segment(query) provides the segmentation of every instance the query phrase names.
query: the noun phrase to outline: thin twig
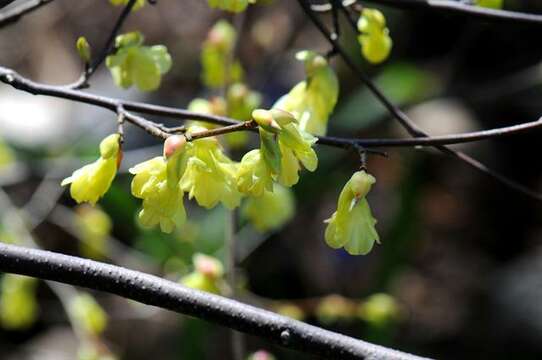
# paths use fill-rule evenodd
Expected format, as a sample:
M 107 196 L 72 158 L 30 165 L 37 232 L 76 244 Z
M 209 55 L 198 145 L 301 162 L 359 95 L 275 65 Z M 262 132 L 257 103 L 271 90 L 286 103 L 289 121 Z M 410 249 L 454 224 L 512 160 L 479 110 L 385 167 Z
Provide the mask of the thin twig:
M 186 136 L 188 141 L 195 140 L 208 137 L 223 135 L 229 133 L 240 131 L 252 130 L 258 127 L 257 123 L 254 121 L 248 121 L 246 122 L 241 122 L 237 124 L 212 129 L 190 134 L 187 133 Z
M 362 341 L 310 325 L 230 299 L 185 287 L 177 283 L 147 274 L 104 263 L 42 250 L 26 248 L 2 243 L 0 247 L 0 271 L 36 277 L 111 293 L 140 302 L 192 316 L 260 337 L 285 347 L 326 358 L 347 360 L 352 359 L 394 359 L 417 360 L 422 358 Z
M 419 138 L 429 138 L 428 134 L 419 128 L 401 109 L 391 102 L 387 97 L 365 73 L 361 71 L 348 54 L 341 46 L 337 39 L 333 39 L 330 32 L 316 14 L 311 10 L 309 5 L 306 0 L 297 0 L 300 6 L 316 27 L 330 44 L 337 52 L 346 64 L 360 79 L 389 112 L 412 137 Z M 536 192 L 523 185 L 488 167 L 477 160 L 461 152 L 453 150 L 440 143 L 434 147 L 442 152 L 462 160 L 476 169 L 492 177 L 507 186 L 523 194 L 538 200 L 542 200 L 542 194 Z
M 142 113 L 186 120 L 198 120 L 225 126 L 224 131 L 220 128 L 208 131 L 206 136 L 213 136 L 229 132 L 233 129 L 242 130 L 257 130 L 251 126 L 247 126 L 248 122 L 241 122 L 227 117 L 194 112 L 188 110 L 112 98 L 93 94 L 60 86 L 54 86 L 37 83 L 23 77 L 9 68 L 0 67 L 0 81 L 10 85 L 17 89 L 37 95 L 42 95 L 71 100 L 92 105 L 111 110 L 116 113 L 120 105 L 128 114 L 132 123 L 146 130 L 158 138 L 165 139 L 170 135 L 172 129 L 178 130 L 180 128 L 166 128 L 127 111 L 134 111 Z M 318 137 L 319 144 L 343 148 L 349 148 L 355 143 L 364 147 L 404 147 L 449 145 L 483 140 L 519 134 L 542 127 L 541 120 L 501 128 L 468 133 L 429 137 L 414 125 L 405 123 L 405 126 L 415 127 L 418 138 L 396 139 L 360 139 L 325 136 Z M 410 122 L 410 119 L 393 105 L 390 106 L 403 114 L 403 118 Z M 397 114 L 396 110 L 390 110 L 393 114 Z
M 108 38 L 105 43 L 101 51 L 94 61 L 90 65 L 86 66 L 80 78 L 75 83 L 71 85 L 72 88 L 77 89 L 88 87 L 88 82 L 90 78 L 105 60 L 107 56 L 113 52 L 115 48 L 115 39 L 132 10 L 137 0 L 130 0 L 123 9 L 109 34 Z

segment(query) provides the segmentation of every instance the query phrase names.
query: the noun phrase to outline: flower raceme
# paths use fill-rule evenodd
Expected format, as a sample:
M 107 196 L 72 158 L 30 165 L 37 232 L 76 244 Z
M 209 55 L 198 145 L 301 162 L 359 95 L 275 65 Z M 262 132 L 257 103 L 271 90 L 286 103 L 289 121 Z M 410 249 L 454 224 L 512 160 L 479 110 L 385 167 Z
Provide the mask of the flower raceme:
M 375 227 L 376 221 L 373 217 L 368 203 L 365 197 L 370 190 L 371 186 L 375 183 L 375 178 L 362 170 L 355 173 L 346 184 L 340 194 L 338 202 L 337 211 L 332 214 L 331 218 L 326 220 L 327 226 L 325 233 L 325 238 L 326 242 L 330 247 L 338 249 L 344 247 L 346 251 L 352 255 L 364 255 L 370 252 L 375 242 L 379 242 L 379 237 Z
M 105 138 L 100 144 L 100 158 L 93 163 L 86 165 L 80 169 L 76 170 L 71 176 L 63 180 L 61 184 L 62 186 L 70 184 L 70 193 L 72 197 L 77 203 L 88 202 L 94 205 L 107 191 L 116 175 L 117 169 L 121 159 L 120 138 L 120 134 L 112 134 Z
M 219 142 L 215 137 L 210 137 L 192 141 L 187 144 L 186 157 L 186 162 L 180 183 L 180 187 L 183 191 L 187 192 L 190 199 L 195 198 L 199 205 L 209 209 L 221 203 L 228 209 L 236 208 L 240 204 L 241 196 L 237 189 L 236 182 L 236 174 L 238 165 L 225 155 Z M 188 135 L 200 132 L 207 130 L 197 126 L 193 126 L 188 129 Z
M 243 73 L 242 66 L 238 60 L 231 60 L 235 46 L 237 35 L 235 28 L 228 22 L 224 20 L 219 20 L 213 27 L 209 33 L 205 42 L 204 42 L 201 54 L 202 74 L 203 83 L 210 88 L 219 88 L 230 83 L 237 82 L 241 80 Z
M 139 222 L 145 227 L 152 227 L 159 225 L 162 231 L 168 233 L 172 232 L 176 225 L 180 225 L 184 223 L 186 219 L 186 214 L 183 203 L 183 192 L 179 186 L 181 161 L 185 151 L 186 139 L 182 136 L 172 136 L 165 141 L 164 148 L 164 156 L 156 157 L 137 165 L 129 170 L 134 176 L 131 186 L 132 195 L 143 200 L 142 210 L 138 214 Z
M 244 202 L 241 209 L 241 214 L 250 221 L 257 230 L 261 232 L 265 232 L 278 229 L 292 219 L 295 213 L 295 203 L 292 190 L 275 183 L 271 191 L 264 191 L 263 195 L 259 197 L 249 197 Z
M 260 197 L 263 193 L 263 189 L 271 191 L 272 180 L 276 181 L 285 186 L 290 187 L 296 184 L 299 179 L 298 173 L 301 169 L 301 165 L 311 172 L 317 168 L 318 160 L 316 153 L 312 147 L 318 139 L 300 128 L 296 119 L 291 113 L 278 109 L 265 110 L 259 109 L 252 112 L 252 117 L 260 126 L 260 135 L 261 145 L 258 153 L 252 152 L 246 155 L 241 162 L 241 167 L 238 176 L 238 186 L 241 192 Z
M 115 45 L 117 50 L 115 54 L 109 55 L 106 59 L 106 64 L 110 71 L 116 85 L 123 88 L 128 88 L 135 84 L 138 89 L 142 91 L 151 91 L 157 89 L 161 82 L 161 77 L 170 70 L 172 64 L 172 60 L 166 47 L 162 45 L 148 46 L 143 46 L 144 38 L 142 34 L 138 32 L 133 32 L 117 36 Z
M 314 135 L 325 135 L 327 131 L 327 125 L 329 117 L 333 110 L 337 102 L 339 93 L 339 86 L 337 76 L 325 58 L 312 51 L 302 51 L 297 53 L 296 58 L 304 62 L 307 79 L 299 83 L 287 94 L 278 100 L 274 107 L 280 109 L 290 112 L 298 120 L 300 128 L 305 131 Z
M 392 49 L 393 43 L 389 34 L 389 30 L 386 25 L 386 20 L 382 12 L 376 9 L 365 8 L 362 12 L 357 24 L 360 35 L 358 36 L 358 40 L 361 46 L 362 54 L 370 63 L 377 64 L 382 62 L 387 59 Z

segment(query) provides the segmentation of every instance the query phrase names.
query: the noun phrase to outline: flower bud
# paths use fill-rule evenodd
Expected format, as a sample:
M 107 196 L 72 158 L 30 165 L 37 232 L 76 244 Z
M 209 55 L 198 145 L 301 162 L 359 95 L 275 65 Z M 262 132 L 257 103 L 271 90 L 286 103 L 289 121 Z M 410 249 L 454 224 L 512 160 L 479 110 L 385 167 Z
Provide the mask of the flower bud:
M 187 142 L 186 137 L 183 135 L 174 135 L 169 137 L 165 140 L 163 150 L 163 154 L 166 159 L 170 158 L 172 155 L 182 150 Z
M 293 114 L 287 111 L 283 110 L 279 108 L 274 108 L 270 110 L 274 121 L 280 125 L 282 127 L 283 127 L 291 123 L 296 123 L 296 120 Z
M 275 131 L 276 129 L 280 129 L 276 123 L 275 124 L 273 116 L 271 112 L 271 111 L 263 109 L 257 109 L 252 112 L 252 117 L 255 122 L 260 126 L 265 129 L 269 131 Z
M 350 187 L 356 199 L 364 198 L 370 190 L 372 186 L 376 181 L 376 180 L 373 176 L 369 174 L 364 171 L 359 171 L 354 174 L 351 179 L 350 183 Z
M 196 254 L 193 259 L 195 270 L 200 273 L 211 278 L 219 278 L 223 276 L 224 271 L 223 266 L 220 261 L 212 257 L 202 254 Z
M 120 147 L 120 134 L 111 134 L 101 141 L 100 145 L 99 145 L 101 157 L 105 159 L 109 159 L 116 155 L 119 151 Z
M 84 37 L 79 37 L 76 43 L 76 47 L 79 55 L 82 60 L 86 63 L 88 64 L 90 62 L 91 56 L 91 49 L 89 44 L 86 38 Z

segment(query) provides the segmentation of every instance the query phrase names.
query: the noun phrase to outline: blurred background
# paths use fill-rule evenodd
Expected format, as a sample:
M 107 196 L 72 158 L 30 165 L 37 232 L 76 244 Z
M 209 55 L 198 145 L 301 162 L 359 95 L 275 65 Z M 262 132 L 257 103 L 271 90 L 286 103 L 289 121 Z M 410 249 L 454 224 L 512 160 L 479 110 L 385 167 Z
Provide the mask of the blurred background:
M 283 227 L 261 233 L 241 216 L 237 228 L 239 299 L 346 334 L 413 353 L 443 359 L 539 359 L 542 355 L 542 241 L 541 204 L 508 188 L 463 163 L 430 150 L 390 149 L 388 158 L 369 156 L 368 169 L 378 180 L 369 197 L 382 243 L 366 256 L 350 256 L 346 252 L 329 248 L 324 241 L 325 221 L 335 209 L 340 189 L 359 165 L 357 154 L 317 145 L 320 163 L 316 173 L 304 173 L 294 189 L 296 213 Z M 177 281 L 201 272 L 193 254 L 207 254 L 223 262 L 228 213 L 222 206 L 207 211 L 186 200 L 189 222 L 170 235 L 140 227 L 135 220 L 141 202 L 130 194 L 129 167 L 161 154 L 161 145 L 141 130 L 127 125 L 123 165 L 112 187 L 96 209 L 77 206 L 59 182 L 82 165 L 96 160 L 99 140 L 116 129 L 116 117 L 106 110 L 57 99 L 31 95 L 0 85 L 0 190 L 1 240 L 93 258 L 152 273 Z M 538 119 L 542 106 L 542 27 L 495 23 L 437 12 L 379 7 L 386 15 L 394 45 L 391 58 L 380 67 L 364 63 L 354 33 L 343 23 L 342 43 L 367 74 L 424 129 L 435 135 L 507 126 Z M 109 295 L 4 274 L 0 288 L 0 359 L 206 359 L 231 359 L 230 330 Z M 250 7 L 242 20 L 209 8 L 204 0 L 160 1 L 154 6 L 148 5 L 130 16 L 123 30 L 141 30 L 148 44 L 166 44 L 174 62 L 171 71 L 163 77 L 160 90 L 150 93 L 116 88 L 106 67 L 95 73 L 88 91 L 108 96 L 185 108 L 196 97 L 211 99 L 218 94 L 202 85 L 200 52 L 210 29 L 221 18 L 237 25 L 239 32 L 237 55 L 244 69 L 245 84 L 262 95 L 262 107 L 268 107 L 305 77 L 303 67 L 295 58 L 297 50 L 310 49 L 325 53 L 328 46 L 294 1 L 277 0 Z M 101 47 L 121 10 L 106 1 L 73 1 L 57 0 L 0 31 L 0 63 L 40 83 L 67 84 L 77 79 L 83 67 L 74 46 L 78 36 L 85 36 L 96 51 Z M 338 58 L 331 61 L 340 79 L 340 100 L 331 119 L 328 134 L 355 137 L 395 137 L 406 136 L 364 86 Z M 534 130 L 528 134 L 455 147 L 529 187 L 541 190 L 542 167 L 536 154 L 542 133 Z M 247 354 L 263 349 L 279 359 L 311 359 L 304 355 L 278 348 L 261 339 L 245 336 Z M 542 2 L 534 0 L 504 1 L 507 9 L 542 14 Z M 208 258 L 198 258 L 215 266 L 215 277 L 222 277 L 220 265 Z M 257 146 L 256 137 L 248 139 L 245 148 Z M 238 161 L 242 149 L 231 152 Z M 171 126 L 179 122 L 158 119 Z M 329 14 L 321 17 L 331 25 Z

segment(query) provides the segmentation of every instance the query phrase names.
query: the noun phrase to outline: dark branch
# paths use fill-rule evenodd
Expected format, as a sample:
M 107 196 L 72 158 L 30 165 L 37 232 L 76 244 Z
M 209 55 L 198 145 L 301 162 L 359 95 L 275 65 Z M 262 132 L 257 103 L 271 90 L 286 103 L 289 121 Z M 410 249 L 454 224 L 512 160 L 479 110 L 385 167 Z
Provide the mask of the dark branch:
M 18 21 L 20 19 L 25 15 L 55 0 L 33 0 L 24 3 L 21 5 L 3 13 L 0 13 L 0 28 Z M 2 1 L 0 4 L 0 8 L 6 6 L 13 1 Z
M 242 122 L 227 117 L 204 114 L 182 109 L 116 99 L 93 94 L 73 89 L 63 86 L 54 86 L 37 83 L 30 80 L 9 69 L 0 67 L 0 81 L 10 85 L 17 89 L 37 95 L 43 95 L 66 99 L 101 107 L 117 113 L 120 108 L 125 112 L 126 120 L 143 129 L 152 135 L 161 139 L 165 139 L 177 129 L 169 129 L 127 111 L 133 111 L 142 113 L 186 120 L 186 119 L 203 121 L 226 126 L 207 133 L 203 136 L 210 136 L 219 135 L 234 131 L 249 130 L 256 130 L 252 123 Z M 500 128 L 469 133 L 430 137 L 420 131 L 419 135 L 415 134 L 416 138 L 398 139 L 359 139 L 325 136 L 318 137 L 318 144 L 346 148 L 357 146 L 368 147 L 395 147 L 438 146 L 471 142 L 517 134 L 542 127 L 542 119 L 532 122 Z
M 140 302 L 202 319 L 253 335 L 259 336 L 282 346 L 329 359 L 414 360 L 423 358 L 386 348 L 322 329 L 261 309 L 219 296 L 187 288 L 177 283 L 154 276 L 116 266 L 85 259 L 51 252 L 0 243 L 0 271 L 30 276 L 107 292 Z
M 333 48 L 341 57 L 346 64 L 359 78 L 368 88 L 387 110 L 400 124 L 410 135 L 416 138 L 426 138 L 430 136 L 422 130 L 397 106 L 390 101 L 387 97 L 365 73 L 360 69 L 356 65 L 339 43 L 338 39 L 334 39 L 331 33 L 312 10 L 306 0 L 298 0 L 299 4 L 305 13 Z M 507 186 L 523 194 L 538 200 L 542 200 L 542 194 L 536 192 L 523 185 L 488 167 L 477 160 L 461 152 L 453 150 L 441 144 L 434 147 L 440 151 L 457 158 L 463 161 L 478 170 L 492 177 Z

